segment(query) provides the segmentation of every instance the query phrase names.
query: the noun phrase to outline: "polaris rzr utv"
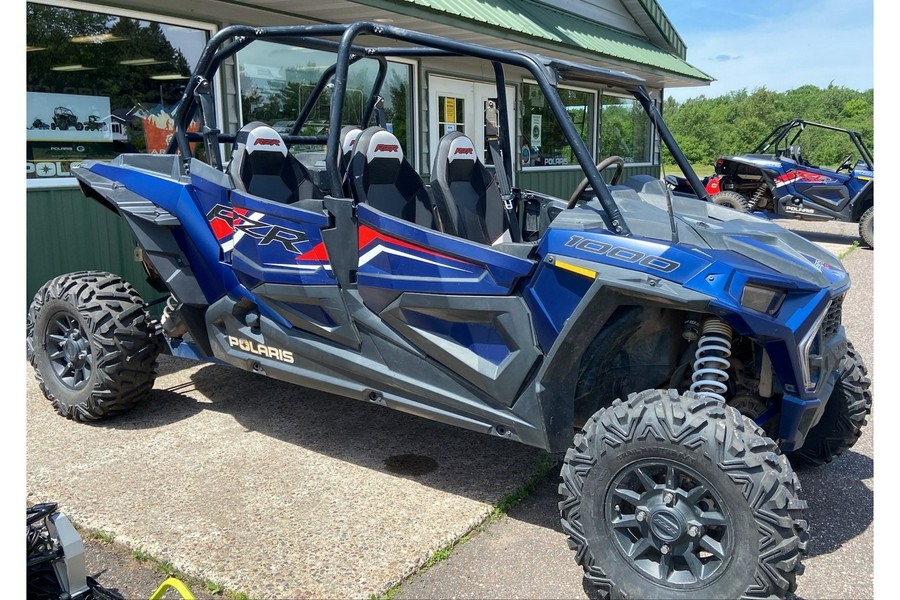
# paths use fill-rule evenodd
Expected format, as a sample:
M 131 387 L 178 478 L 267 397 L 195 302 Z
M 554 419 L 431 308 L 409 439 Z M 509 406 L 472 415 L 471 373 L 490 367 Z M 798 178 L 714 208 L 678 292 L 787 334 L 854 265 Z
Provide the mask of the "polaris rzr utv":
M 706 183 L 707 192 L 718 189 L 717 199 L 735 199 L 752 211 L 762 211 L 779 216 L 808 220 L 833 220 L 858 223 L 860 239 L 874 249 L 874 158 L 859 132 L 828 125 L 796 119 L 778 126 L 748 154 L 721 157 L 715 163 L 715 174 Z M 809 141 L 815 146 L 817 132 L 821 145 L 824 132 L 831 132 L 844 143 L 847 154 L 836 168 L 811 163 Z
M 855 443 L 872 401 L 865 366 L 846 338 L 840 308 L 851 282 L 837 257 L 775 224 L 698 198 L 673 197 L 660 180 L 644 175 L 621 180 L 623 160 L 611 155 L 596 166 L 557 92 L 558 83 L 617 88 L 633 94 L 695 187 L 702 189 L 640 79 L 627 74 L 537 55 L 484 47 L 365 21 L 347 25 L 227 27 L 210 39 L 174 113 L 176 132 L 166 155 L 125 154 L 108 163 L 89 160 L 72 170 L 86 194 L 122 217 L 132 229 L 150 283 L 169 300 L 158 323 L 132 285 L 107 272 L 82 272 L 58 276 L 39 290 L 29 310 L 27 349 L 43 391 L 62 415 L 84 421 L 112 416 L 149 396 L 158 352 L 208 360 L 545 449 L 562 457 L 559 509 L 563 528 L 589 583 L 617 598 L 785 597 L 795 590 L 807 541 L 806 505 L 791 464 L 823 464 Z M 427 184 L 410 165 L 380 110 L 388 57 L 480 60 L 496 78 L 497 98 L 487 102 L 486 150 L 458 131 L 447 132 L 437 146 Z M 285 134 L 261 122 L 249 122 L 236 132 L 221 131 L 216 119 L 217 70 L 252 43 L 331 51 L 335 57 Z M 537 82 L 585 178 L 568 200 L 514 187 L 506 85 L 524 78 Z M 360 121 L 344 122 L 350 66 L 369 62 L 379 72 Z M 330 124 L 306 127 L 315 101 L 328 92 Z M 313 145 L 325 148 L 324 159 L 303 163 L 293 151 Z M 608 182 L 600 175 L 608 165 L 617 167 Z M 595 194 L 579 201 L 588 185 Z

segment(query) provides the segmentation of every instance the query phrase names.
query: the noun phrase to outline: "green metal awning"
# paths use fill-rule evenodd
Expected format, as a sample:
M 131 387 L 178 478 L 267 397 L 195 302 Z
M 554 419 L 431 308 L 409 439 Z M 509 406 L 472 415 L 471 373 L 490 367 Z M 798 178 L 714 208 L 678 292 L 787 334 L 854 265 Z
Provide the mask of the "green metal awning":
M 581 55 L 592 55 L 604 58 L 612 58 L 668 72 L 704 83 L 711 82 L 713 78 L 674 55 L 637 36 L 600 24 L 573 13 L 533 0 L 353 0 L 361 4 L 466 28 L 489 28 L 502 33 L 503 37 L 549 48 L 573 51 Z

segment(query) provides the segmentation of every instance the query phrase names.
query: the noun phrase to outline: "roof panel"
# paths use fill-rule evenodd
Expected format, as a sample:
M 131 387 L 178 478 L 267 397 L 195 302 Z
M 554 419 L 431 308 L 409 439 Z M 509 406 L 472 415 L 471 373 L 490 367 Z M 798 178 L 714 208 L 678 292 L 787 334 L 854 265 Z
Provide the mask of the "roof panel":
M 549 5 L 531 0 L 354 0 L 359 3 L 383 8 L 391 4 L 398 13 L 414 7 L 456 19 L 507 31 L 515 35 L 579 49 L 586 52 L 619 59 L 667 71 L 705 82 L 712 81 L 711 77 L 675 55 L 659 48 L 647 40 L 619 30 L 611 28 Z

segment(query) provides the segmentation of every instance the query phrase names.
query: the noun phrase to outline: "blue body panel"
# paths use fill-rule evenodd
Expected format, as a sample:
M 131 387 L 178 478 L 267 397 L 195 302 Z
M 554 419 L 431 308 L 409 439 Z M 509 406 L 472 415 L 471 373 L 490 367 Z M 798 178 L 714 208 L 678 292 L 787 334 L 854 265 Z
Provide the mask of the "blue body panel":
M 835 386 L 837 371 L 818 373 L 812 390 L 796 379 L 801 370 L 801 340 L 812 330 L 833 299 L 845 293 L 850 284 L 842 270 L 809 256 L 789 253 L 749 235 L 733 234 L 733 241 L 764 252 L 796 270 L 814 270 L 826 277 L 827 287 L 804 282 L 734 251 L 709 249 L 646 238 L 616 236 L 602 229 L 574 231 L 550 227 L 528 259 L 387 216 L 366 205 L 357 205 L 358 266 L 355 280 L 367 308 L 379 315 L 403 294 L 472 297 L 472 308 L 443 314 L 420 307 L 401 312 L 407 326 L 466 350 L 496 368 L 509 359 L 514 349 L 492 318 L 480 318 L 477 298 L 492 299 L 521 296 L 529 309 L 536 345 L 545 356 L 553 349 L 570 318 L 584 301 L 595 280 L 610 277 L 608 284 L 616 288 L 639 281 L 664 280 L 708 299 L 708 310 L 726 320 L 740 335 L 753 337 L 766 349 L 784 390 L 780 428 L 784 450 L 793 448 L 800 427 L 814 420 Z M 224 296 L 249 299 L 258 306 L 261 314 L 288 330 L 293 325 L 250 292 L 258 285 L 338 286 L 321 234 L 331 223 L 325 211 L 313 203 L 302 207 L 273 203 L 197 177 L 190 184 L 155 173 L 95 162 L 91 171 L 120 184 L 175 216 L 181 225 L 171 230 L 209 304 Z M 786 291 L 786 298 L 775 316 L 742 307 L 741 295 L 748 282 Z M 311 304 L 295 304 L 296 312 L 329 327 L 336 325 L 322 308 Z M 194 348 L 171 346 L 171 352 L 196 358 L 199 353 Z M 571 262 L 574 268 L 561 268 L 556 262 Z
M 387 216 L 365 205 L 358 205 L 358 217 L 360 225 L 359 242 L 360 259 L 358 273 L 358 286 L 445 294 L 503 295 L 510 294 L 519 279 L 527 276 L 535 266 L 533 261 L 513 256 L 487 246 L 447 235 Z

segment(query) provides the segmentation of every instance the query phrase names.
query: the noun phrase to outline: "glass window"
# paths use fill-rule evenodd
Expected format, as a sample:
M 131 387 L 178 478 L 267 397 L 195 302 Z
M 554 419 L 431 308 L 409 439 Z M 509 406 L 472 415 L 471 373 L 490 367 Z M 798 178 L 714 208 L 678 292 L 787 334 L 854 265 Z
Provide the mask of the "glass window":
M 601 100 L 600 147 L 598 159 L 614 155 L 620 156 L 628 163 L 650 162 L 650 122 L 641 105 L 636 99 L 612 95 L 604 93 Z
M 200 29 L 102 13 L 33 3 L 26 4 L 27 55 L 27 93 L 26 104 L 27 178 L 38 179 L 70 176 L 68 165 L 87 159 L 110 159 L 123 152 L 163 152 L 173 130 L 171 112 L 183 93 L 184 85 L 208 38 L 208 32 Z
M 272 125 L 276 130 L 287 133 L 314 91 L 323 73 L 335 63 L 336 54 L 330 52 L 301 48 L 295 48 L 263 41 L 252 44 L 238 53 L 242 118 L 244 123 L 258 120 Z M 412 113 L 410 87 L 412 79 L 412 66 L 405 63 L 389 62 L 387 75 L 381 92 L 387 128 L 398 137 L 406 155 L 411 158 L 411 128 L 407 122 Z M 341 125 L 360 125 L 366 103 L 373 89 L 378 72 L 378 62 L 373 59 L 364 59 L 351 65 Z M 330 85 L 317 100 L 298 135 L 326 135 L 330 117 L 331 91 Z M 325 151 L 324 146 L 294 145 L 290 148 L 306 163 L 324 159 Z
M 522 167 L 564 166 L 577 163 L 573 152 L 538 86 L 526 83 L 523 88 L 524 102 L 520 156 Z M 578 133 L 589 149 L 593 148 L 591 141 L 593 133 L 595 94 L 588 91 L 560 88 L 559 94 Z

